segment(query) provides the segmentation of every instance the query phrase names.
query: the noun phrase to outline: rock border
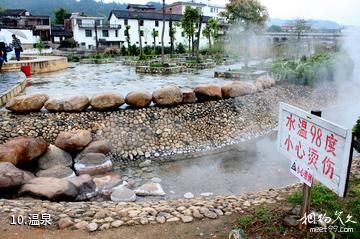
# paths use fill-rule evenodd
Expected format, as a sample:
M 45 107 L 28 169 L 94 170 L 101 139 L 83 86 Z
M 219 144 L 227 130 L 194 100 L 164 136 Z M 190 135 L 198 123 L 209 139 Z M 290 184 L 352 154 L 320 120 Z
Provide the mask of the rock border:
M 11 99 L 15 97 L 21 93 L 26 87 L 27 83 L 27 80 L 24 74 L 20 72 L 17 73 L 20 79 L 21 77 L 21 81 L 16 85 L 4 92 L 1 92 L 0 97 L 0 106 L 4 105 L 5 104 Z

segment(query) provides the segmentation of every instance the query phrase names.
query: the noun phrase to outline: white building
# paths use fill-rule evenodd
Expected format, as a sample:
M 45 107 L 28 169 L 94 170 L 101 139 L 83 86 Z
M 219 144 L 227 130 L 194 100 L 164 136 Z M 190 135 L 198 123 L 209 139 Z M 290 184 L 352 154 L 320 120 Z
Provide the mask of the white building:
M 213 4 L 208 0 L 203 1 L 199 0 L 201 1 L 183 1 L 175 2 L 171 4 L 166 6 L 166 12 L 169 13 L 171 12 L 175 14 L 184 14 L 187 6 L 198 9 L 204 17 L 205 16 L 217 19 L 224 19 L 220 15 L 221 12 L 226 10 L 224 5 L 219 5 Z
M 120 24 L 109 24 L 106 18 L 102 17 L 86 17 L 82 16 L 78 13 L 73 13 L 70 19 L 71 28 L 73 33 L 73 38 L 78 44 L 80 48 L 92 49 L 96 48 L 96 39 L 98 39 L 98 43 L 100 47 L 105 46 L 114 47 L 120 47 L 121 43 L 120 34 L 122 27 Z
M 162 20 L 162 12 L 139 12 L 131 11 L 115 10 L 110 13 L 109 19 L 110 25 L 122 25 L 122 31 L 119 31 L 118 38 L 122 43 L 126 43 L 125 29 L 127 25 L 130 26 L 129 32 L 131 44 L 139 45 L 138 26 L 138 18 L 139 20 L 141 33 L 142 35 L 142 42 L 143 46 L 154 46 L 154 40 L 152 34 L 154 30 L 158 32 L 158 37 L 156 37 L 156 45 L 161 45 L 161 36 L 163 23 Z M 170 46 L 169 23 L 172 22 L 172 26 L 176 31 L 174 38 L 174 45 L 181 43 L 187 46 L 188 42 L 188 37 L 184 33 L 180 26 L 176 26 L 176 22 L 180 21 L 183 15 L 175 14 L 166 14 L 165 21 L 164 46 Z M 207 39 L 201 32 L 200 43 L 200 47 L 205 47 L 207 44 Z M 208 18 L 209 17 L 203 17 L 202 30 L 206 25 Z

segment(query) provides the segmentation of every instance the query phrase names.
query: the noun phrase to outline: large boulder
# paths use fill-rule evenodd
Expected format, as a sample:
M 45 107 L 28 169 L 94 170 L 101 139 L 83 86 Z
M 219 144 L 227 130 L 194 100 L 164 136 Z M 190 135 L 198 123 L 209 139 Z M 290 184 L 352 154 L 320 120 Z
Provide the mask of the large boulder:
M 93 177 L 93 181 L 95 182 L 97 190 L 98 191 L 104 196 L 108 197 L 111 193 L 113 190 L 113 188 L 119 186 L 122 182 L 122 180 L 119 174 L 111 172 L 101 175 L 97 175 Z
M 60 132 L 57 137 L 55 141 L 55 145 L 60 148 L 67 151 L 80 151 L 82 150 L 92 141 L 91 132 L 86 130 L 73 130 L 75 131 Z
M 81 112 L 85 110 L 89 105 L 89 101 L 88 97 L 84 96 L 75 96 L 66 98 L 51 99 L 45 102 L 44 106 L 48 111 L 55 112 Z
M 75 185 L 78 189 L 79 192 L 76 198 L 77 201 L 86 200 L 91 198 L 95 196 L 96 194 L 96 187 L 95 183 L 91 177 L 91 176 L 87 174 L 83 174 L 83 175 L 76 176 L 68 178 L 66 179 Z
M 36 174 L 37 177 L 47 177 L 62 178 L 66 178 L 75 176 L 75 174 L 73 170 L 69 167 L 62 165 L 56 165 L 52 167 L 47 169 L 38 171 Z
M 134 191 L 122 185 L 120 186 L 115 188 L 111 194 L 111 200 L 115 202 L 132 202 L 136 200 L 136 195 Z
M 124 98 L 121 94 L 115 93 L 102 93 L 104 94 L 99 94 L 92 97 L 90 101 L 90 103 L 91 107 L 95 110 L 103 111 L 106 110 L 114 110 L 125 103 L 125 99 Z
M 74 200 L 78 194 L 78 190 L 74 184 L 70 182 L 66 179 L 61 179 L 49 177 L 38 177 L 32 179 L 21 187 L 19 192 L 20 194 L 29 195 L 56 201 L 63 200 Z
M 45 140 L 40 138 L 22 137 L 18 137 L 8 141 L 4 144 L 0 145 L 0 162 L 10 162 L 15 165 L 25 164 L 30 162 L 35 158 L 43 154 L 47 150 L 48 144 Z
M 267 75 L 266 75 L 258 77 L 255 81 L 256 86 L 257 84 L 258 90 L 261 90 L 261 86 L 262 88 L 263 89 L 269 88 L 275 85 L 276 84 L 275 79 Z
M 129 94 L 127 94 L 125 101 L 128 105 L 134 108 L 142 108 L 146 107 L 150 105 L 152 100 L 152 95 L 150 92 L 144 91 L 138 91 L 134 92 L 130 92 Z
M 12 98 L 6 105 L 5 108 L 14 112 L 22 113 L 40 111 L 40 110 L 44 105 L 44 104 L 49 98 L 47 94 L 43 94 L 39 93 L 40 94 L 26 95 L 20 96 Z
M 77 173 L 77 174 L 81 175 L 82 174 L 86 174 L 93 175 L 105 173 L 112 170 L 112 161 L 107 157 L 103 154 L 97 153 L 88 153 L 84 154 L 80 154 L 75 160 L 74 168 Z
M 141 186 L 135 190 L 134 191 L 136 195 L 143 196 L 163 196 L 166 194 L 163 190 L 161 185 L 159 183 L 155 183 L 151 182 L 152 183 L 147 183 Z
M 222 88 L 222 92 L 223 98 L 232 98 L 254 93 L 257 91 L 257 87 L 251 82 L 239 82 L 241 81 L 225 85 Z
M 160 106 L 169 106 L 176 105 L 182 103 L 183 97 L 183 96 L 182 92 L 180 88 L 176 86 L 166 86 L 168 87 L 164 87 L 153 92 L 153 102 Z
M 5 188 L 20 186 L 34 177 L 30 172 L 24 171 L 17 168 L 11 163 L 9 162 L 1 162 L 0 165 L 0 189 Z
M 38 163 L 38 167 L 41 171 L 42 170 L 48 169 L 54 166 L 59 165 L 68 166 L 68 167 L 72 166 L 72 157 L 70 154 L 63 150 L 51 144 L 47 149 L 45 153 L 39 158 Z
M 198 101 L 202 102 L 212 100 L 217 100 L 222 99 L 222 96 L 221 87 L 216 85 L 198 85 L 194 90 L 195 93 L 198 100 Z
M 187 104 L 191 103 L 195 103 L 197 100 L 195 92 L 192 89 L 188 88 L 184 88 L 186 89 L 181 89 L 183 98 L 183 103 Z
M 99 141 L 94 141 L 89 144 L 81 153 L 101 153 L 106 155 L 107 154 L 111 152 L 112 148 L 112 146 L 108 141 L 104 140 L 97 140 Z

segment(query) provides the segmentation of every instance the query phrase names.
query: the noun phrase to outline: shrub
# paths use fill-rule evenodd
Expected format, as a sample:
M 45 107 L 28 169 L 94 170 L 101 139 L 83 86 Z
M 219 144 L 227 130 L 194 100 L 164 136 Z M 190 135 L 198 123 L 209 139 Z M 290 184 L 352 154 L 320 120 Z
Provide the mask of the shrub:
M 281 80 L 285 80 L 293 83 L 307 85 L 313 85 L 319 82 L 331 81 L 335 80 L 338 74 L 345 77 L 350 77 L 352 73 L 354 68 L 354 64 L 349 56 L 343 53 L 337 53 L 333 54 L 327 53 L 319 53 L 321 54 L 316 54 L 310 57 L 305 57 L 305 56 L 298 60 L 296 59 L 284 60 L 273 63 L 270 70 L 271 73 Z
M 187 53 L 186 52 L 185 46 L 181 43 L 179 43 L 177 44 L 175 49 L 176 53 L 181 54 Z
M 128 55 L 128 53 L 126 47 L 124 45 L 121 47 L 120 54 L 123 56 Z
M 360 153 L 360 116 L 356 123 L 354 127 L 353 127 L 354 145 L 354 149 Z
M 77 46 L 77 42 L 72 38 L 68 38 L 70 39 L 66 39 L 61 42 L 59 48 L 76 48 Z

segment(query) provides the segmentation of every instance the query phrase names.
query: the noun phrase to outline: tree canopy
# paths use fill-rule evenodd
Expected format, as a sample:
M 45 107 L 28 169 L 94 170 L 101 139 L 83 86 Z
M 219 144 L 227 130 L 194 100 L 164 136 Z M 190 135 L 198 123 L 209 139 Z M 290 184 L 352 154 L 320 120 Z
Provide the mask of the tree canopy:
M 193 36 L 195 32 L 195 26 L 199 21 L 199 19 L 200 15 L 198 10 L 189 6 L 186 6 L 184 15 L 183 16 L 181 20 L 181 26 L 183 29 L 186 35 L 189 37 Z
M 59 9 L 55 11 L 54 16 L 55 14 L 55 24 L 64 24 L 64 20 L 68 18 L 70 14 L 67 10 L 63 8 L 59 8 Z
M 253 25 L 258 26 L 264 26 L 268 18 L 268 13 L 266 7 L 262 5 L 258 0 L 231 0 L 229 4 L 226 5 L 226 11 L 222 12 L 222 15 L 231 23 L 238 23 L 244 27 L 248 28 Z

